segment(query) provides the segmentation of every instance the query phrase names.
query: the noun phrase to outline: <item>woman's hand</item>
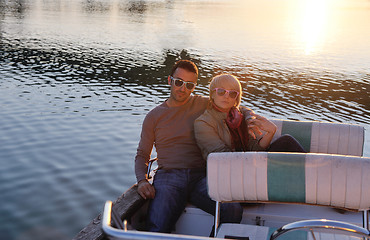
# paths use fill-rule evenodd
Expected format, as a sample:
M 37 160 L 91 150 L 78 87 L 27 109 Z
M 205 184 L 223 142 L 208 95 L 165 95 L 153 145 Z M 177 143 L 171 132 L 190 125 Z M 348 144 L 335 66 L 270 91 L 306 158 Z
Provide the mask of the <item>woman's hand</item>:
M 153 199 L 155 196 L 155 188 L 145 179 L 143 180 L 141 180 L 138 184 L 138 193 L 145 199 Z
M 248 119 L 248 126 L 250 126 L 250 128 L 256 130 L 259 134 L 259 136 L 262 132 L 260 131 L 266 131 L 264 132 L 275 134 L 277 128 L 275 124 L 266 118 L 257 114 L 253 113 L 250 114 L 253 116 L 249 121 Z
M 277 128 L 275 124 L 266 118 L 257 114 L 253 113 L 251 113 L 252 117 L 248 120 L 248 131 L 251 136 L 252 136 L 255 140 L 257 135 L 258 136 L 262 135 L 262 131 L 272 134 L 272 135 L 275 134 Z
M 259 144 L 260 146 L 264 148 L 268 148 L 275 133 L 277 128 L 275 124 L 266 118 L 262 116 L 258 115 L 254 113 L 252 113 L 251 112 L 252 118 L 248 120 L 248 132 L 255 140 L 257 135 L 258 136 L 262 135 L 262 131 L 266 132 L 266 134 L 260 139 Z

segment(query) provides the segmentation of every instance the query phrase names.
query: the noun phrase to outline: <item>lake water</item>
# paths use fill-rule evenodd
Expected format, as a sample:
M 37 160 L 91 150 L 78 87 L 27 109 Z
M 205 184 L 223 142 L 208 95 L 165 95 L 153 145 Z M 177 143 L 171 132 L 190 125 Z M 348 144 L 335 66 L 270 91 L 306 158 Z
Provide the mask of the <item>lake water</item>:
M 244 91 L 242 104 L 267 117 L 300 120 L 318 120 L 360 124 L 366 127 L 364 156 L 370 156 L 370 0 L 267 0 L 256 1 L 240 0 L 218 1 L 196 0 L 189 1 L 133 0 L 17 0 L 0 0 L 0 239 L 70 239 L 102 211 L 105 200 L 114 200 L 135 182 L 134 160 L 143 118 L 149 110 L 165 100 L 170 93 L 166 78 L 174 61 L 182 58 L 194 60 L 199 67 L 200 76 L 196 94 L 207 94 L 207 84 L 211 77 L 220 73 L 233 73 L 242 81 Z

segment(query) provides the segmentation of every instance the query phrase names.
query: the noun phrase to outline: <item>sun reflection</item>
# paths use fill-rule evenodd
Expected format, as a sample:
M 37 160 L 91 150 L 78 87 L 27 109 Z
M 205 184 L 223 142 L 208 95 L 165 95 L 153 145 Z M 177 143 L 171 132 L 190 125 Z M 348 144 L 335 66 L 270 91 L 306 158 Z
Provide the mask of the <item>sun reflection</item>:
M 327 26 L 328 20 L 330 1 L 332 0 L 305 0 L 302 5 L 303 10 L 301 30 L 301 35 L 304 47 L 304 53 L 308 55 L 318 50 L 320 44 L 324 43 L 325 31 Z

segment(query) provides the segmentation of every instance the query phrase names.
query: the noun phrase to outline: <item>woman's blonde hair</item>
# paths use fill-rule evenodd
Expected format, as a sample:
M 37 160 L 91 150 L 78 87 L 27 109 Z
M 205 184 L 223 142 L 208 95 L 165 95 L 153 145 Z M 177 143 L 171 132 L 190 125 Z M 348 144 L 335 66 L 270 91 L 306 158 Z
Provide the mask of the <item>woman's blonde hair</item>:
M 241 101 L 242 89 L 241 85 L 239 81 L 234 75 L 226 74 L 222 74 L 220 75 L 214 76 L 210 83 L 209 88 L 209 96 L 212 101 L 212 96 L 214 93 L 215 88 L 226 88 L 230 90 L 234 90 L 239 92 L 239 93 L 235 101 L 235 107 L 239 107 Z

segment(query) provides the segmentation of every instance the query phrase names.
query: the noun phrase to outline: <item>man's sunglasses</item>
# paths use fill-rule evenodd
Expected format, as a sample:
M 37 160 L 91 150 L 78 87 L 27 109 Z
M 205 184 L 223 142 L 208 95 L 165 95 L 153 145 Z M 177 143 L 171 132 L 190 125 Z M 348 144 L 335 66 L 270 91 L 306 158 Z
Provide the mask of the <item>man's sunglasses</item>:
M 216 88 L 215 87 L 214 92 L 215 90 L 218 96 L 223 96 L 227 93 L 229 94 L 227 95 L 231 98 L 237 98 L 237 97 L 239 94 L 239 92 L 234 90 L 228 90 L 221 88 Z
M 182 87 L 185 82 L 185 87 L 189 90 L 193 90 L 195 88 L 196 84 L 197 83 L 191 82 L 186 82 L 181 79 L 172 77 L 171 75 L 170 77 L 171 81 L 173 81 L 175 86 L 178 87 Z

